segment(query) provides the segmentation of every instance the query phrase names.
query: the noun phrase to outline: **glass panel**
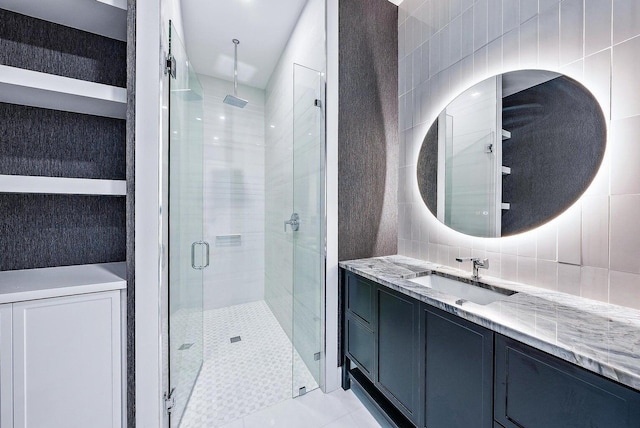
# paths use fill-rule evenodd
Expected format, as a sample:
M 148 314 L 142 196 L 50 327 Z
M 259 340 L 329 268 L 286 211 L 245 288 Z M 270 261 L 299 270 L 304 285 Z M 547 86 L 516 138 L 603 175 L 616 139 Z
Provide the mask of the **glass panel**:
M 202 269 L 206 263 L 206 250 L 203 241 L 203 132 L 202 127 L 203 107 L 202 88 L 188 60 L 183 44 L 177 36 L 174 27 L 170 24 L 170 54 L 175 60 L 175 76 L 170 77 L 169 120 L 169 311 L 169 369 L 170 387 L 176 399 L 171 415 L 171 427 L 178 427 L 203 361 L 203 280 Z
M 320 380 L 320 358 L 322 354 L 322 306 L 324 275 L 324 192 L 323 159 L 324 155 L 323 110 L 320 106 L 322 95 L 322 73 L 294 63 L 293 152 L 293 211 L 299 215 L 299 230 L 293 234 L 293 336 L 293 397 L 300 395 L 302 387 L 307 392 L 318 387 Z
M 499 183 L 497 168 L 501 145 L 498 129 L 498 107 L 498 91 L 497 78 L 486 80 L 460 96 L 446 108 L 445 114 L 440 116 L 439 121 L 444 130 L 446 160 L 445 175 L 445 206 L 444 223 L 455 230 L 475 236 L 498 236 L 500 229 L 500 215 L 501 189 L 497 189 Z

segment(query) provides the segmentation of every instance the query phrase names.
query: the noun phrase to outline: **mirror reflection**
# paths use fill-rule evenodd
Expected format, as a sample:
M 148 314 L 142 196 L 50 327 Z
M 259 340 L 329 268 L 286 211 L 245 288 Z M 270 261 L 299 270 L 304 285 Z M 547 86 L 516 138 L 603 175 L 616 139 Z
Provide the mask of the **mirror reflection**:
M 576 201 L 591 183 L 603 159 L 606 141 L 606 124 L 599 104 L 590 92 L 578 82 L 564 75 L 544 70 L 520 70 L 492 77 L 473 86 L 454 99 L 439 115 L 427 132 L 419 154 L 417 169 L 418 186 L 424 202 L 437 219 L 458 232 L 480 237 L 497 237 L 513 235 L 540 226 L 560 214 Z

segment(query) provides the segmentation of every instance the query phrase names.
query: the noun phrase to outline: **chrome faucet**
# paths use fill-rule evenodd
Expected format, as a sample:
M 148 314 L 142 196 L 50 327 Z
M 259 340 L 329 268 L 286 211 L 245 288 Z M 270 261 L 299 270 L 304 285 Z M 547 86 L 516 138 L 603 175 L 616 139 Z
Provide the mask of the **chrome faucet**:
M 477 280 L 479 279 L 478 268 L 487 269 L 489 268 L 489 261 L 487 258 L 483 259 L 471 257 L 464 257 L 462 258 L 456 258 L 456 261 L 460 262 L 467 261 L 471 261 L 473 264 L 473 274 L 472 279 Z

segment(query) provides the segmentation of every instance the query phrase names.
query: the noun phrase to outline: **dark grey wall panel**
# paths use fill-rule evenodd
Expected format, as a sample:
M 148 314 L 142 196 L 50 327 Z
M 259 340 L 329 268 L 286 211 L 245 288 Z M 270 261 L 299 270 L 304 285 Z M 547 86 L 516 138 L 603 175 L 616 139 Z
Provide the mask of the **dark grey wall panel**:
M 0 194 L 0 271 L 69 265 L 125 261 L 126 235 L 125 198 L 119 197 L 63 195 L 14 194 Z
M 511 167 L 511 174 L 503 178 L 503 202 L 510 203 L 511 208 L 502 214 L 502 235 L 505 236 L 540 226 L 562 212 L 577 200 L 592 181 L 603 159 L 606 139 L 606 128 L 605 121 L 597 100 L 578 83 L 571 79 L 563 76 L 517 93 L 503 99 L 503 128 L 511 132 L 511 138 L 503 142 L 503 165 Z
M 115 179 L 125 179 L 125 120 L 115 119 L 4 103 L 0 104 L 0 174 L 17 175 L 34 175 L 60 177 Z
M 398 157 L 398 43 L 397 30 L 398 8 L 386 0 L 339 0 L 339 189 L 339 259 L 343 260 L 393 254 L 397 254 L 397 179 Z
M 0 9 L 0 64 L 73 78 L 122 87 L 126 86 L 126 43 L 116 40 L 27 16 Z
M 136 99 L 135 95 L 136 69 L 136 0 L 128 0 L 127 25 L 127 64 L 126 68 L 127 86 L 126 159 L 127 194 L 126 199 L 126 250 L 127 272 L 127 325 L 126 329 L 127 339 L 127 365 L 126 369 L 127 375 L 127 401 L 126 418 L 128 427 L 135 428 L 136 424 L 135 413 L 136 399 L 135 390 L 136 386 L 135 373 L 135 250 L 135 105 Z

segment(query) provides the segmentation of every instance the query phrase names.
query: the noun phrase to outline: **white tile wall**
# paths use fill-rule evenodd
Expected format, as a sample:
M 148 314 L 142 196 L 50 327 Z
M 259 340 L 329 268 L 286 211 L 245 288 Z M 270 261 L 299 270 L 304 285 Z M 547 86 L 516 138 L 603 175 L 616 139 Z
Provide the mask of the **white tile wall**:
M 224 104 L 223 99 L 228 94 L 233 93 L 233 83 L 204 75 L 198 75 L 204 91 L 204 162 L 205 238 L 211 245 L 211 264 L 204 272 L 204 309 L 215 309 L 264 299 L 264 249 L 265 227 L 264 216 L 265 194 L 265 121 L 264 116 L 265 92 L 259 89 L 240 85 L 237 94 L 250 102 L 242 109 Z M 238 239 L 229 235 L 240 235 Z
M 405 0 L 399 7 L 399 103 L 400 111 L 399 250 L 401 254 L 468 269 L 454 261 L 455 255 L 474 255 L 490 257 L 490 274 L 512 280 L 521 280 L 537 286 L 631 307 L 640 307 L 640 199 L 640 106 L 640 36 L 640 2 L 633 0 L 472 0 L 451 2 L 447 0 Z M 601 169 L 584 196 L 569 210 L 542 227 L 515 237 L 496 239 L 468 238 L 452 232 L 436 220 L 421 201 L 415 178 L 417 156 L 426 131 L 442 109 L 463 90 L 493 75 L 518 68 L 539 68 L 562 72 L 578 80 L 592 92 L 601 105 L 608 127 L 608 144 Z M 412 66 L 417 56 L 420 67 Z

